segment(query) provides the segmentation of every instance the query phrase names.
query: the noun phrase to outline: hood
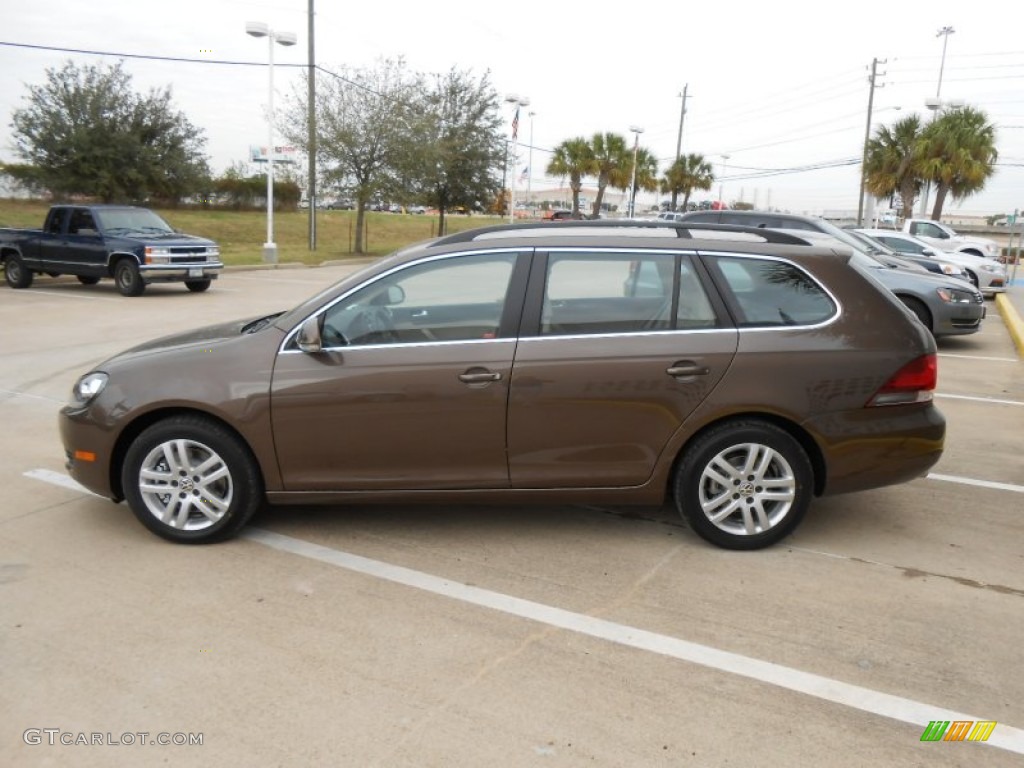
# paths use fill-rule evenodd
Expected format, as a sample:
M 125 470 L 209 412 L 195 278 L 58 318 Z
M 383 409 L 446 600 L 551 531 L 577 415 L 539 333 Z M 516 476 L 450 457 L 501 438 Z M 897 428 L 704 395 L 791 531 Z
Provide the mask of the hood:
M 157 245 L 161 247 L 216 247 L 216 243 L 209 239 L 181 233 L 156 234 L 152 233 L 126 233 L 117 236 L 118 238 L 147 245 Z
M 181 351 L 202 347 L 212 347 L 245 336 L 247 331 L 251 333 L 253 329 L 264 330 L 267 324 L 259 324 L 263 317 L 250 318 L 197 328 L 192 330 L 155 339 L 124 351 L 107 360 L 99 369 L 103 369 L 108 363 L 119 363 L 152 355 L 174 351 Z

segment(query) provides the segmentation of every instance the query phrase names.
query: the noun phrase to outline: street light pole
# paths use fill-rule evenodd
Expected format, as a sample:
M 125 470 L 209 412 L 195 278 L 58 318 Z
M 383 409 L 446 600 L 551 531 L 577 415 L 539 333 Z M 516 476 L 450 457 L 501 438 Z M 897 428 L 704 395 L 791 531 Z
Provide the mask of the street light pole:
M 273 216 L 273 194 L 274 172 L 273 162 L 274 148 L 274 78 L 274 43 L 284 46 L 294 45 L 298 39 L 293 32 L 274 32 L 263 22 L 247 22 L 246 31 L 251 37 L 268 37 L 269 63 L 268 129 L 267 172 L 267 240 L 263 247 L 263 260 L 270 263 L 277 263 L 277 247 L 274 241 Z
M 630 189 L 631 189 L 628 214 L 629 218 L 633 218 L 635 214 L 636 186 L 639 135 L 644 132 L 644 127 L 635 126 L 630 126 L 629 130 L 635 134 L 633 153 L 632 174 Z
M 948 40 L 949 35 L 955 33 L 955 29 L 951 26 L 944 26 L 938 30 L 936 37 L 943 37 L 943 47 L 940 65 L 940 70 L 934 104 L 926 100 L 925 106 L 933 110 L 932 120 L 937 119 L 938 112 L 941 107 L 941 91 Z M 930 181 L 926 180 L 924 190 L 922 195 L 919 215 L 923 218 L 927 216 L 928 201 L 930 194 Z
M 533 149 L 533 133 L 534 123 L 533 119 L 536 114 L 533 110 L 529 112 L 530 124 L 530 140 L 528 163 L 527 174 L 528 172 L 527 183 L 527 203 L 530 207 L 531 217 L 535 211 L 533 207 L 532 193 Z
M 722 178 L 720 179 L 719 198 L 720 207 L 725 207 L 724 194 L 724 179 L 726 172 L 727 162 L 730 158 L 730 155 L 726 154 L 719 155 L 722 159 Z

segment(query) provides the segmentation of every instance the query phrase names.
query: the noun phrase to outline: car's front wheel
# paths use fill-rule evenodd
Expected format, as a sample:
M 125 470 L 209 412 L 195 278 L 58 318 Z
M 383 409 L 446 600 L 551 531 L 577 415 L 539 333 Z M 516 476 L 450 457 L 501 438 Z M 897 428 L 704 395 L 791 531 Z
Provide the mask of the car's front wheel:
M 157 423 L 144 430 L 134 441 L 127 452 L 122 469 L 122 482 L 125 498 L 136 517 L 150 530 L 167 539 L 181 543 L 206 543 L 223 540 L 236 534 L 252 516 L 263 500 L 263 484 L 256 462 L 248 448 L 238 437 L 216 422 L 198 416 L 177 416 Z
M 207 278 L 208 279 L 192 280 L 186 281 L 185 285 L 190 292 L 203 292 L 210 288 L 211 283 L 211 279 Z
M 696 533 L 709 542 L 728 549 L 753 550 L 774 544 L 792 532 L 805 514 L 813 494 L 813 471 L 806 451 L 792 435 L 775 425 L 759 420 L 742 420 L 722 424 L 699 436 L 686 451 L 677 469 L 674 484 L 674 496 L 677 508 Z

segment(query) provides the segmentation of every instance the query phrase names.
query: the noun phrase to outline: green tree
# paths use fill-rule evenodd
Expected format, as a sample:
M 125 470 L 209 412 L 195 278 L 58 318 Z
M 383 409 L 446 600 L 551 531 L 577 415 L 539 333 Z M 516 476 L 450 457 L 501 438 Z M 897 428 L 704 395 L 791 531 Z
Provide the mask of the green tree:
M 607 186 L 620 189 L 628 187 L 632 166 L 632 151 L 628 148 L 626 140 L 621 134 L 606 132 L 594 134 L 591 140 L 591 150 L 593 157 L 593 172 L 597 177 L 598 188 L 593 210 L 595 215 L 600 211 Z
M 501 119 L 498 98 L 487 74 L 477 79 L 468 71 L 453 70 L 435 76 L 422 101 L 419 114 L 410 108 L 402 122 L 410 131 L 404 150 L 395 167 L 403 190 L 418 201 L 436 207 L 440 212 L 439 233 L 445 232 L 445 213 L 455 207 L 475 210 L 488 207 L 501 191 L 500 170 L 504 161 L 504 141 L 500 134 Z
M 547 174 L 554 176 L 567 177 L 572 191 L 572 210 L 574 214 L 579 213 L 579 196 L 582 185 L 582 179 L 593 172 L 594 160 L 591 144 L 584 137 L 577 137 L 562 142 L 555 148 L 546 170 Z
M 691 153 L 680 157 L 674 161 L 660 181 L 662 193 L 671 193 L 671 209 L 676 211 L 676 201 L 679 194 L 683 195 L 682 210 L 687 210 L 690 198 L 694 190 L 707 191 L 711 189 L 714 181 L 713 166 L 703 155 Z
M 36 169 L 36 181 L 54 196 L 81 195 L 100 198 L 104 201 L 142 201 L 152 198 L 172 204 L 203 186 L 210 173 L 202 150 L 206 138 L 172 103 L 170 88 L 152 89 L 145 95 L 132 91 L 131 80 L 120 62 L 112 66 L 78 66 L 69 61 L 61 69 L 47 69 L 45 84 L 28 86 L 27 105 L 13 112 L 11 125 L 15 148 L 19 156 Z
M 408 145 L 415 133 L 407 120 L 410 113 L 422 112 L 417 100 L 424 89 L 424 78 L 408 71 L 402 59 L 384 59 L 371 68 L 343 68 L 333 77 L 318 77 L 316 96 L 318 157 L 327 182 L 351 190 L 356 204 L 355 253 L 365 253 L 365 213 L 367 205 L 377 197 L 395 193 L 401 176 L 396 170 L 410 150 Z M 305 145 L 308 139 L 306 89 L 304 85 L 288 98 L 281 127 L 283 134 L 293 143 Z
M 892 127 L 882 126 L 877 129 L 873 138 L 869 140 L 865 170 L 865 186 L 869 192 L 879 198 L 892 196 L 898 192 L 902 202 L 902 209 L 906 218 L 912 212 L 915 199 L 922 186 L 920 151 L 919 145 L 922 131 L 921 118 L 915 114 L 897 121 Z
M 956 200 L 961 200 L 983 189 L 987 180 L 993 175 L 998 154 L 995 144 L 995 128 L 984 112 L 970 107 L 964 107 L 945 112 L 925 128 L 919 141 L 920 165 L 924 177 L 935 185 L 936 193 L 931 219 L 939 222 L 946 198 L 950 195 Z

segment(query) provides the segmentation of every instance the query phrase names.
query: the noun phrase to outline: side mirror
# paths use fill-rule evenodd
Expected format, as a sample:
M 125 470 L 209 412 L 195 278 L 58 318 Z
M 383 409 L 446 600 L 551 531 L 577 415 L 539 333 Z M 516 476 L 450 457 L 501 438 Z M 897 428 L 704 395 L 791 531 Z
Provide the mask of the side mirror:
M 304 321 L 296 337 L 296 344 L 303 353 L 315 354 L 323 350 L 320 329 L 320 316 L 313 316 Z
M 937 255 L 935 251 L 933 249 L 929 248 L 925 248 L 922 250 L 922 254 L 930 257 L 934 257 Z

